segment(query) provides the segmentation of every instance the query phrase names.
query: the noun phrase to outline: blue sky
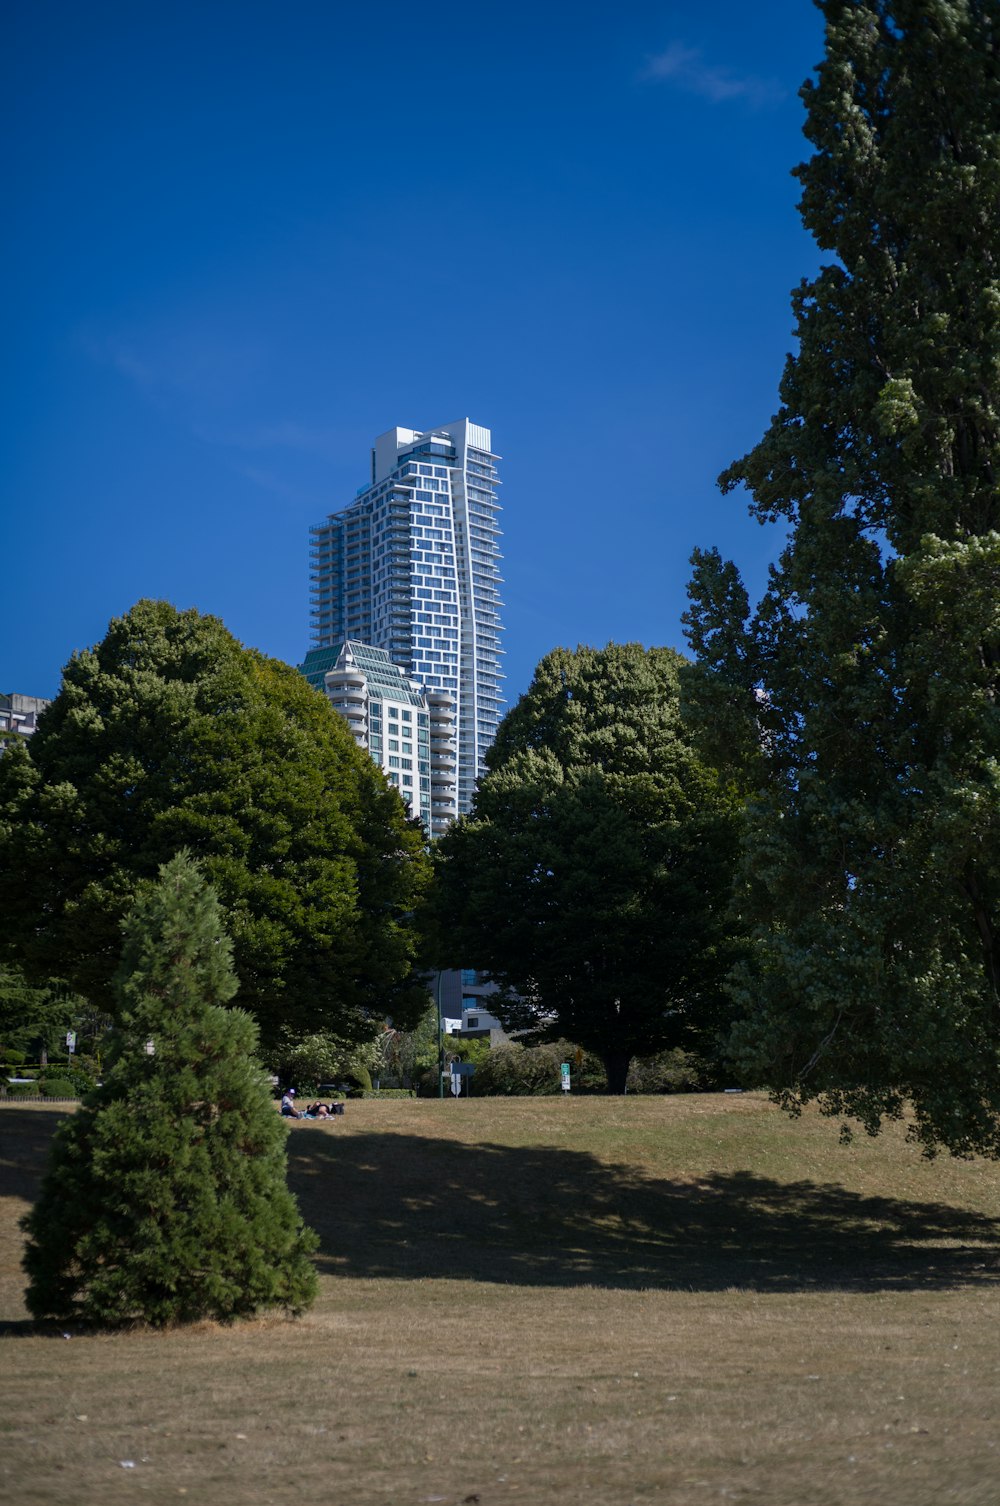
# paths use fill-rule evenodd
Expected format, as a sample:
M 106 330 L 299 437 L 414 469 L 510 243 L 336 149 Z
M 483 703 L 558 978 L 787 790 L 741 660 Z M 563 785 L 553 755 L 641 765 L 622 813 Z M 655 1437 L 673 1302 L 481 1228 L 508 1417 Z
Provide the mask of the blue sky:
M 631 640 L 679 646 L 690 549 L 717 543 L 759 592 L 778 540 L 747 518 L 744 498 L 719 496 L 715 476 L 756 440 L 777 405 L 777 379 L 792 342 L 789 291 L 818 261 L 798 218 L 792 168 L 806 153 L 798 88 L 822 55 L 822 17 L 807 0 L 538 4 L 342 4 L 337 0 L 9 1 L 0 69 L 8 227 L 2 245 L 5 327 L 0 690 L 53 695 L 69 654 L 100 639 L 109 620 L 146 595 L 217 614 L 243 642 L 296 663 L 308 647 L 308 527 L 354 497 L 375 435 L 396 424 L 423 428 L 466 415 L 492 429 L 503 481 L 508 699 L 525 690 L 536 661 L 553 646 Z

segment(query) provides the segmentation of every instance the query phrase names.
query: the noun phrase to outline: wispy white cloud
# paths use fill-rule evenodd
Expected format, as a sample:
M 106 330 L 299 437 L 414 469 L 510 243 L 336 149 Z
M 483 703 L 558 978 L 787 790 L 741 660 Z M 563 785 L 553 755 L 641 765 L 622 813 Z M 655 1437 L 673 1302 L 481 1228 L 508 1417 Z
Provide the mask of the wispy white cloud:
M 111 330 L 91 327 L 79 330 L 78 339 L 87 357 L 98 366 L 111 371 L 141 394 L 144 403 L 200 442 L 215 449 L 228 469 L 256 488 L 297 507 L 323 505 L 299 479 L 315 471 L 318 459 L 321 470 L 356 447 L 353 435 L 347 437 L 332 424 L 312 423 L 294 417 L 250 418 L 242 416 L 259 403 L 258 376 L 265 365 L 264 352 L 243 336 L 227 339 L 224 332 L 179 323 L 168 329 L 156 326 Z
M 700 51 L 675 40 L 662 52 L 650 57 L 641 73 L 643 80 L 665 81 L 716 104 L 737 101 L 758 108 L 776 104 L 786 97 L 787 90 L 775 80 L 763 78 L 750 74 L 739 74 L 727 67 L 707 62 Z
M 231 469 L 253 485 L 280 498 L 297 502 L 301 500 L 301 492 L 284 478 L 260 467 L 241 464 L 233 464 Z
M 245 387 L 262 365 L 262 353 L 246 339 L 230 339 L 201 328 L 174 327 L 168 330 L 158 328 L 124 331 L 81 331 L 82 348 L 95 363 L 111 368 L 150 396 L 179 398 L 197 404 L 209 404 L 228 399 L 234 391 Z
M 232 449 L 253 452 L 279 449 L 298 453 L 334 457 L 343 452 L 344 435 L 334 427 L 314 426 L 291 420 L 278 420 L 236 429 L 199 430 L 201 437 Z
M 95 336 L 87 333 L 83 338 L 83 344 L 87 353 L 97 364 L 111 367 L 138 387 L 153 388 L 158 382 L 157 373 L 149 363 L 143 360 L 129 344 L 114 336 Z

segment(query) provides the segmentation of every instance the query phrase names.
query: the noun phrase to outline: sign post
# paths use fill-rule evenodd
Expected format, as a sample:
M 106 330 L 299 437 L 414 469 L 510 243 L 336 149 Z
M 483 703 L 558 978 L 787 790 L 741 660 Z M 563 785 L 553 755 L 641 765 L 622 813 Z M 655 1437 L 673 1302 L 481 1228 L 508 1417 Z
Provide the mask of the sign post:
M 71 1055 L 75 1052 L 77 1037 L 76 1032 L 72 1031 L 68 1031 L 66 1035 L 66 1043 L 68 1054 Z
M 560 1064 L 561 1082 L 561 1090 L 565 1093 L 570 1092 L 570 1064 L 565 1062 Z
M 474 1064 L 455 1060 L 451 1064 L 450 1070 L 451 1074 L 451 1091 L 453 1095 L 459 1096 L 461 1092 L 462 1078 L 469 1078 L 474 1074 L 475 1068 Z M 466 1089 L 467 1097 L 470 1090 Z

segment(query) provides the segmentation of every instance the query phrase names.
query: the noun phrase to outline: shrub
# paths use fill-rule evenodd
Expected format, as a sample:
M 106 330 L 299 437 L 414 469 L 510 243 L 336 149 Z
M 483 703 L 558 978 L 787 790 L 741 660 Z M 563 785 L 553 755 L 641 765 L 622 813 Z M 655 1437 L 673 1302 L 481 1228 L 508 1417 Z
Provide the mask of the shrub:
M 73 1092 L 81 1096 L 89 1092 L 94 1085 L 96 1079 L 93 1071 L 79 1065 L 59 1066 L 50 1066 L 38 1072 L 39 1081 L 43 1083 L 55 1080 L 69 1084 Z
M 570 1062 L 572 1087 L 574 1091 L 592 1092 L 604 1090 L 606 1079 L 602 1065 L 597 1058 L 565 1040 L 527 1048 L 514 1042 L 494 1047 L 476 1071 L 473 1081 L 475 1096 L 552 1096 L 561 1093 L 561 1062 Z
M 691 1053 L 679 1048 L 649 1057 L 634 1059 L 630 1066 L 627 1079 L 627 1091 L 631 1093 L 654 1094 L 694 1091 L 705 1085 L 705 1065 L 700 1058 Z
M 362 1090 L 359 1096 L 363 1099 L 412 1099 L 417 1096 L 414 1090 L 398 1088 L 386 1088 L 377 1090 Z
M 439 1097 L 438 1074 L 436 1066 L 432 1068 L 425 1068 L 417 1072 L 413 1079 L 415 1095 L 422 1098 Z
M 54 1077 L 46 1077 L 39 1085 L 39 1089 L 43 1097 L 58 1098 L 76 1098 L 78 1094 L 75 1085 L 68 1080 Z
M 322 1095 L 324 1082 L 350 1083 L 365 1089 L 371 1089 L 370 1066 L 380 1060 L 380 1048 L 378 1038 L 359 1044 L 341 1039 L 329 1033 L 315 1033 L 290 1044 L 286 1043 L 272 1055 L 272 1063 L 281 1083 L 295 1086 L 299 1097 Z

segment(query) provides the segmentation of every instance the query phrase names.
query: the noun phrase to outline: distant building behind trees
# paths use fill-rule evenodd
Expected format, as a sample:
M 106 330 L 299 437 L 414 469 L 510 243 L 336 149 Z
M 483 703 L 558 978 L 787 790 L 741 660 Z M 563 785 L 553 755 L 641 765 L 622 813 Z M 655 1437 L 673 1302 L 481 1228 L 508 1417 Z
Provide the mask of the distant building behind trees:
M 312 637 L 316 649 L 337 649 L 348 640 L 384 649 L 394 664 L 429 693 L 445 692 L 454 703 L 457 728 L 457 811 L 467 812 L 502 715 L 501 621 L 498 474 L 490 430 L 465 418 L 424 432 L 396 426 L 378 437 L 371 450 L 369 479 L 350 504 L 312 529 Z
M 36 729 L 39 715 L 50 703 L 49 699 L 13 693 L 0 693 L 0 752 L 4 751 L 13 737 L 30 737 Z

